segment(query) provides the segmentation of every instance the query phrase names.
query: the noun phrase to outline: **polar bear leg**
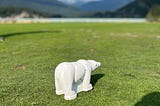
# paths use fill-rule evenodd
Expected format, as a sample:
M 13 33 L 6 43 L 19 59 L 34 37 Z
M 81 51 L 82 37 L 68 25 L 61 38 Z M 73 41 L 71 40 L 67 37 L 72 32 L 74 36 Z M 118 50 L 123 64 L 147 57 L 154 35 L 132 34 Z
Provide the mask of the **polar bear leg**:
M 57 95 L 61 95 L 64 94 L 63 86 L 61 82 L 62 81 L 58 81 L 60 80 L 56 77 L 55 76 L 55 81 L 56 93 Z
M 76 98 L 77 96 L 76 92 L 74 91 L 73 91 L 72 87 L 73 83 L 72 85 L 73 81 L 72 83 L 65 85 L 66 91 L 65 90 L 65 95 L 64 96 L 65 100 L 72 100 Z
M 73 84 L 74 76 L 73 78 L 74 73 L 70 72 L 68 72 L 67 74 L 66 72 L 67 79 L 65 79 L 63 83 L 64 83 L 65 95 L 64 96 L 65 100 L 72 100 L 76 98 L 77 97 L 77 93 L 73 90 Z
M 83 91 L 88 91 L 92 89 L 92 87 L 93 89 L 92 84 L 90 84 L 91 75 L 91 71 L 87 71 L 84 77 L 83 84 Z

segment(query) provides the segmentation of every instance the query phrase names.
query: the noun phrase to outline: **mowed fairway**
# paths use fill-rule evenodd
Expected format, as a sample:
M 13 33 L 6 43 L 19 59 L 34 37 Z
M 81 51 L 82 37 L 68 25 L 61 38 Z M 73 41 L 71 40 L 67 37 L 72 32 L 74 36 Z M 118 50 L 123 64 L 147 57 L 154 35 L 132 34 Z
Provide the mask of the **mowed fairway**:
M 0 106 L 160 106 L 160 24 L 144 23 L 139 24 L 133 23 L 52 23 L 48 24 L 0 24 L 0 35 L 5 37 L 4 41 L 0 43 Z M 93 59 L 101 62 L 102 66 L 92 73 L 92 78 L 91 82 L 95 88 L 92 91 L 79 93 L 78 98 L 72 101 L 65 101 L 63 95 L 58 97 L 55 93 L 54 74 L 54 70 L 57 64 L 64 61 L 75 61 L 82 58 L 83 59 Z

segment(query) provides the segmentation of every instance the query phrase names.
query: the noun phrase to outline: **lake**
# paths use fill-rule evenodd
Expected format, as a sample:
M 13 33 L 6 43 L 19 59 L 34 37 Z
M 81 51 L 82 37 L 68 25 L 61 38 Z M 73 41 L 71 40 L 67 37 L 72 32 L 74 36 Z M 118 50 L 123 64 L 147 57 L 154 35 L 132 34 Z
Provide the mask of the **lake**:
M 99 23 L 108 22 L 116 22 L 114 23 L 118 22 L 122 22 L 137 23 L 142 23 L 146 22 L 146 19 L 144 18 L 20 18 L 16 19 L 10 18 L 0 18 L 0 21 L 3 22 L 7 22 L 11 21 L 19 23 L 29 23 L 44 22 L 63 22 L 61 23 L 66 22 L 101 22 Z

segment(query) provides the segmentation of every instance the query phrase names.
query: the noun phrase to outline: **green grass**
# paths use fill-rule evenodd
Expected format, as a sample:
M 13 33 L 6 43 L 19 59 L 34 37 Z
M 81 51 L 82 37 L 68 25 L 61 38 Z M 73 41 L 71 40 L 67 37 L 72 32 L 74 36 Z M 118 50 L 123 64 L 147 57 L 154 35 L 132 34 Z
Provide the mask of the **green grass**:
M 4 42 L 0 42 L 0 106 L 159 106 L 160 104 L 160 31 L 160 24 L 144 23 L 140 24 L 118 23 L 52 23 L 48 24 L 0 24 L 0 35 L 5 37 Z M 94 88 L 92 91 L 79 93 L 78 98 L 72 101 L 65 101 L 62 96 L 58 96 L 55 94 L 54 75 L 54 70 L 57 64 L 64 61 L 75 61 L 82 58 L 85 59 L 93 59 L 101 62 L 102 66 L 92 73 L 92 83 L 94 84 Z

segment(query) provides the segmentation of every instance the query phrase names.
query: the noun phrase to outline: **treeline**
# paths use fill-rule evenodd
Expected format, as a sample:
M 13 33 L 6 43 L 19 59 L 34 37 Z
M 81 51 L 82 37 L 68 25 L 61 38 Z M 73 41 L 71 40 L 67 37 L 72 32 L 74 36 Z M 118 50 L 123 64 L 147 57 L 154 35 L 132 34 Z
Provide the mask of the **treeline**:
M 62 15 L 56 14 L 51 14 L 39 12 L 31 9 L 26 8 L 22 8 L 8 7 L 0 7 L 0 17 L 10 17 L 21 14 L 21 13 L 25 11 L 26 12 L 30 15 L 29 16 L 24 18 L 33 18 L 34 16 L 43 17 L 64 17 Z
M 160 5 L 155 5 L 155 7 L 154 5 L 148 13 L 147 16 L 147 20 L 150 21 L 160 21 Z

